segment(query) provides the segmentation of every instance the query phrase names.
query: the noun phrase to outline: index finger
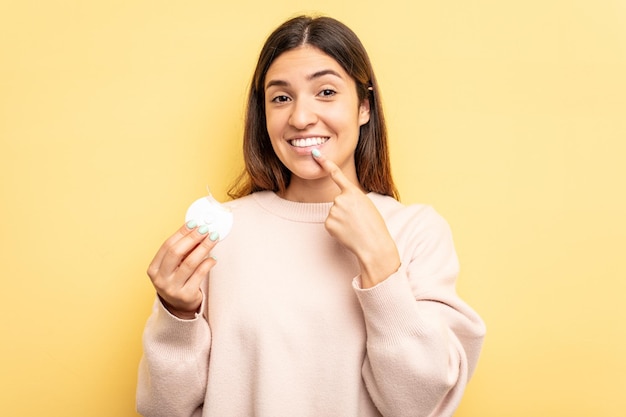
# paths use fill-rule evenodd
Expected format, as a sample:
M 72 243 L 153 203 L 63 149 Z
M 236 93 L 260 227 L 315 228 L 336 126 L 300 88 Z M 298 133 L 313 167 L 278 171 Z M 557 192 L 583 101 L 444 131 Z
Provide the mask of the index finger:
M 173 246 L 185 238 L 191 242 L 187 245 L 192 247 L 196 245 L 206 237 L 204 233 L 199 233 L 195 223 L 190 221 L 185 224 L 181 227 L 171 236 L 164 242 L 153 259 L 149 267 L 149 270 L 158 269 L 161 265 L 166 254 L 170 249 Z
M 341 191 L 344 191 L 350 187 L 354 185 L 344 174 L 338 166 L 332 161 L 328 159 L 317 149 L 313 149 L 312 155 L 317 163 L 321 166 L 323 170 L 329 174 L 331 178 L 337 185 Z

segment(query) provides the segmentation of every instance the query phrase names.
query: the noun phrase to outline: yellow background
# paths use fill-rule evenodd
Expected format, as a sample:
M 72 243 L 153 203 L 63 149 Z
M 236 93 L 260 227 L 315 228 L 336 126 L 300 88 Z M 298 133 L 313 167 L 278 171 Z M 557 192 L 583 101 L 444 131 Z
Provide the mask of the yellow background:
M 1 289 L 0 402 L 3 416 L 134 416 L 134 394 L 141 333 L 154 296 L 145 271 L 156 249 L 182 222 L 186 207 L 210 186 L 219 199 L 241 167 L 240 141 L 245 93 L 259 49 L 268 33 L 283 20 L 302 11 L 318 11 L 343 20 L 357 32 L 369 51 L 379 77 L 390 128 L 394 171 L 404 203 L 431 203 L 451 222 L 462 264 L 458 291 L 487 321 L 488 334 L 479 366 L 457 416 L 622 416 L 626 409 L 626 254 L 626 2 L 619 0 L 296 1 L 280 0 L 240 2 L 139 0 L 65 1 L 3 0 L 0 4 L 0 259 Z

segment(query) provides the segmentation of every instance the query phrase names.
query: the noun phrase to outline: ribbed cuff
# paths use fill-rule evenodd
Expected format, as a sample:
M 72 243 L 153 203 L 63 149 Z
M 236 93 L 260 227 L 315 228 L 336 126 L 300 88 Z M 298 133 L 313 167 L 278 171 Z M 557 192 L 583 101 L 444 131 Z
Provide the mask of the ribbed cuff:
M 161 355 L 171 358 L 178 358 L 192 354 L 199 349 L 206 348 L 210 343 L 210 330 L 207 322 L 204 318 L 201 313 L 197 313 L 195 318 L 187 320 L 181 319 L 171 314 L 157 297 L 155 304 L 155 310 L 153 314 L 150 318 L 144 333 L 144 344 L 153 350 L 159 350 Z M 200 311 L 204 310 L 204 300 L 203 305 Z
M 395 344 L 409 336 L 422 335 L 424 331 L 423 323 L 418 314 L 417 303 L 412 293 L 404 264 L 399 267 L 399 270 L 380 283 L 373 287 L 366 289 L 360 287 L 360 277 L 356 277 L 353 281 L 353 287 L 363 310 L 368 336 L 368 340 L 374 338 L 384 343 Z

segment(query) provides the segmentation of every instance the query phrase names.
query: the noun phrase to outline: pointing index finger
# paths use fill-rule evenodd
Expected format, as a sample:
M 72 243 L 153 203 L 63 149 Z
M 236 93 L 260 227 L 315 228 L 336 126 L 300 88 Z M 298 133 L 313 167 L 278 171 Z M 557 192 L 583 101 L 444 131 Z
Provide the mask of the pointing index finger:
M 321 166 L 323 170 L 329 174 L 331 178 L 337 185 L 342 192 L 353 185 L 349 179 L 345 176 L 341 170 L 335 163 L 328 159 L 317 149 L 313 149 L 311 153 L 317 163 Z

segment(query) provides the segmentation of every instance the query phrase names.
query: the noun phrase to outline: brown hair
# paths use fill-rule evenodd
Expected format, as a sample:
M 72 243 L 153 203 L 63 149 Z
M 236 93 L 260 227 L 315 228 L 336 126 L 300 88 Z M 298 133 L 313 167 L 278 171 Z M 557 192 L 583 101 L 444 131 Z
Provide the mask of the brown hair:
M 273 150 L 267 130 L 265 115 L 265 95 L 264 86 L 266 73 L 275 59 L 283 53 L 303 45 L 310 45 L 319 49 L 337 61 L 355 81 L 359 102 L 368 97 L 370 104 L 370 121 L 360 127 L 360 135 L 354 156 L 358 180 L 365 190 L 398 198 L 398 193 L 392 180 L 387 140 L 387 132 L 376 80 L 367 52 L 354 32 L 341 22 L 329 17 L 319 17 L 299 16 L 286 21 L 269 36 L 261 51 L 253 77 L 248 98 L 244 130 L 243 151 L 245 170 L 239 177 L 229 191 L 229 197 L 236 198 L 264 190 L 283 192 L 290 183 L 291 173 L 282 163 Z

